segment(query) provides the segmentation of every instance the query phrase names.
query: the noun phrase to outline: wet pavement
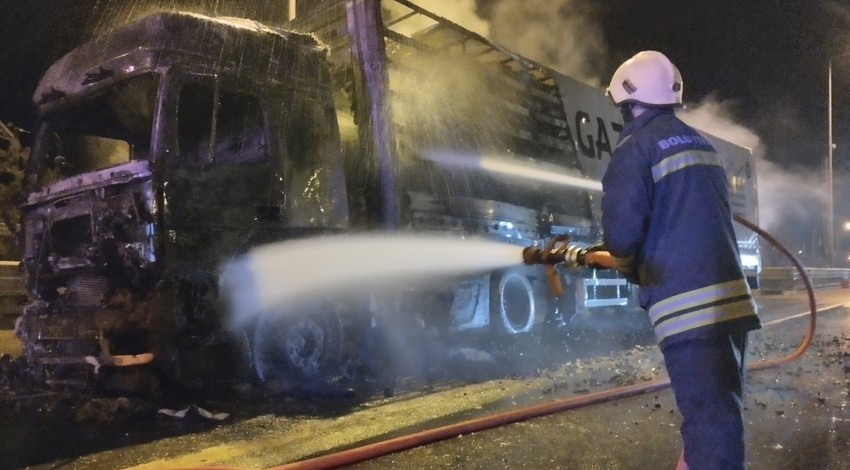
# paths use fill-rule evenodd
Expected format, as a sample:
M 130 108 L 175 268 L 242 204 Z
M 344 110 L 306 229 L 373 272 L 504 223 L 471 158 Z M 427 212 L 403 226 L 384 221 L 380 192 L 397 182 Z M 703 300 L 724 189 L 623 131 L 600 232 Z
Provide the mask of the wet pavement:
M 209 412 L 229 412 L 228 418 L 216 422 L 191 409 L 184 419 L 159 415 L 152 421 L 148 415 L 154 405 L 116 398 L 86 403 L 114 421 L 102 424 L 84 417 L 66 432 L 90 432 L 90 439 L 80 439 L 79 452 L 68 451 L 38 462 L 38 447 L 58 445 L 57 438 L 39 441 L 38 425 L 22 423 L 13 448 L 6 435 L 1 467 L 44 469 L 134 468 L 141 469 L 208 467 L 269 468 L 488 415 L 565 399 L 573 399 L 620 386 L 662 379 L 664 375 L 658 350 L 651 344 L 569 358 L 560 363 L 486 379 L 483 370 L 493 365 L 486 361 L 478 363 L 480 378 L 429 383 L 400 384 L 392 396 L 331 401 L 280 396 L 258 401 L 204 402 Z M 674 469 L 679 450 L 678 416 L 670 389 L 664 389 L 476 432 L 353 464 L 349 468 L 433 468 L 466 469 L 519 468 L 586 469 Z M 850 413 L 848 390 L 850 336 L 850 290 L 838 289 L 818 293 L 819 307 L 835 306 L 819 315 L 817 332 L 809 349 L 793 363 L 750 372 L 745 406 L 749 469 L 850 469 Z M 801 293 L 758 297 L 767 327 L 752 336 L 750 362 L 783 357 L 795 350 L 807 330 L 807 317 L 794 315 L 805 311 L 806 299 Z M 155 423 L 157 432 L 145 434 L 143 430 Z M 527 369 L 541 364 L 525 362 Z M 100 437 L 102 446 L 91 444 Z
M 678 434 L 679 419 L 672 393 L 669 389 L 539 418 L 483 432 L 476 433 L 376 459 L 351 467 L 376 469 L 403 468 L 489 469 L 503 468 L 596 469 L 674 469 L 680 449 Z M 848 405 L 848 378 L 847 353 L 850 343 L 848 310 L 844 308 L 822 314 L 820 330 L 808 352 L 794 363 L 765 370 L 750 372 L 745 407 L 749 468 L 757 470 L 790 469 L 850 469 L 850 409 Z

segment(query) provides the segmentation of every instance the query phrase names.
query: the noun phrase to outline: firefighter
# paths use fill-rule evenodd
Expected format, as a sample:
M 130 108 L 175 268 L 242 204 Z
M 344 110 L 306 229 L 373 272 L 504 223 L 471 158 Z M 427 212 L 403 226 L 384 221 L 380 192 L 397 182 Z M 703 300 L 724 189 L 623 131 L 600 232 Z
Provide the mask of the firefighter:
M 648 312 L 683 420 L 680 430 L 684 448 L 677 468 L 732 470 L 745 467 L 745 453 L 742 402 L 747 332 L 761 327 L 753 299 L 740 265 L 727 187 L 727 178 L 718 154 L 706 139 L 675 116 L 673 110 L 682 104 L 682 79 L 679 71 L 663 53 L 643 50 L 622 64 L 613 75 L 607 93 L 621 110 L 626 123 L 603 179 L 602 220 L 605 244 L 620 271 L 639 288 L 640 306 Z

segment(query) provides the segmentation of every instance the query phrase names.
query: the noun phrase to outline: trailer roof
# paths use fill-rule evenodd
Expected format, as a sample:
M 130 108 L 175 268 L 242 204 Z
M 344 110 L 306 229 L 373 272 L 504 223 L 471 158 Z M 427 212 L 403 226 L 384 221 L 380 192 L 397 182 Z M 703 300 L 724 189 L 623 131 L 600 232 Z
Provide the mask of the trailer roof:
M 309 64 L 315 65 L 326 56 L 326 49 L 311 35 L 275 29 L 252 20 L 228 17 L 209 17 L 188 12 L 166 11 L 152 14 L 124 25 L 97 37 L 67 53 L 48 69 L 34 92 L 33 102 L 38 106 L 84 91 L 89 85 L 118 76 L 164 67 L 180 62 L 205 69 L 212 73 L 244 71 L 253 74 L 279 75 L 286 70 L 293 70 L 289 75 L 301 74 L 314 80 L 316 76 Z

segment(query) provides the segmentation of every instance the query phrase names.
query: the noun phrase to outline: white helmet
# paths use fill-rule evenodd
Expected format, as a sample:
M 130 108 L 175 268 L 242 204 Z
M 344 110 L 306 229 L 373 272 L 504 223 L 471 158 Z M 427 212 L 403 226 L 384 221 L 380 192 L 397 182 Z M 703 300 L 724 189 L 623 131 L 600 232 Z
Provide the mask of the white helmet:
M 609 86 L 606 92 L 618 106 L 628 102 L 637 103 L 649 106 L 673 106 L 682 104 L 682 90 L 683 86 L 681 74 L 675 65 L 662 53 L 655 51 L 641 51 L 625 62 L 614 72 Z

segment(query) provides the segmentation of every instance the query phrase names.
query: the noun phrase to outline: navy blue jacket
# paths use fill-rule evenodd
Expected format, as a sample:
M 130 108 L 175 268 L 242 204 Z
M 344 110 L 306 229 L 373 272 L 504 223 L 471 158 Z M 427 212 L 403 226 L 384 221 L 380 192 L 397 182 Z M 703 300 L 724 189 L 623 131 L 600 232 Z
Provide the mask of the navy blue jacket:
M 749 288 L 741 269 L 737 244 L 734 232 L 725 170 L 714 148 L 703 136 L 677 118 L 670 109 L 652 109 L 643 113 L 625 126 L 603 179 L 602 223 L 607 247 L 628 279 L 640 285 L 640 305 L 648 311 L 660 348 L 690 338 L 704 338 L 759 328 L 760 324 Z

